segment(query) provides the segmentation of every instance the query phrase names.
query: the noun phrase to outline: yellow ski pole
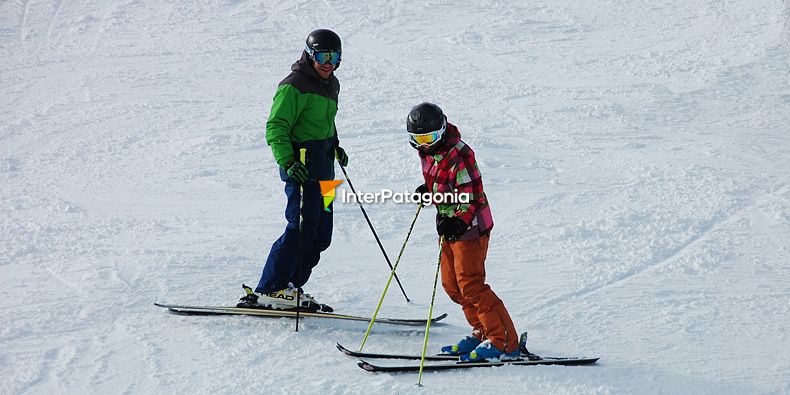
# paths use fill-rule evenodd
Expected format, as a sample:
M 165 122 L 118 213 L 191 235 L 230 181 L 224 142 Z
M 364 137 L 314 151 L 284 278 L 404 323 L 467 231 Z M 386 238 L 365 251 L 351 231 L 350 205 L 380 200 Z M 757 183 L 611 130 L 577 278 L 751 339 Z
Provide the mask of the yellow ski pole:
M 303 263 L 302 242 L 302 238 L 304 194 L 304 186 L 300 184 L 300 201 L 299 216 L 298 239 L 297 278 L 300 283 L 302 280 L 302 275 L 301 268 Z M 301 293 L 297 288 L 297 297 L 296 324 L 295 331 L 299 332 L 299 324 L 301 305 Z M 300 156 L 300 162 L 305 166 L 306 160 L 306 148 L 299 148 Z
M 422 387 L 421 380 L 423 372 L 424 363 L 427 350 L 427 346 L 429 337 L 429 333 L 436 292 L 440 268 L 441 264 L 441 260 L 442 250 L 444 242 L 444 235 L 440 239 L 439 257 L 437 261 L 437 265 L 433 288 L 433 291 L 430 304 L 429 311 L 428 319 L 426 325 L 426 331 L 424 340 L 422 353 L 420 362 L 420 366 L 417 386 Z
M 418 206 L 417 210 L 409 228 L 408 232 L 397 257 L 377 306 L 373 314 L 370 322 L 359 349 L 360 353 L 361 352 L 371 331 L 380 309 L 383 303 L 383 301 L 390 285 L 399 263 L 416 221 L 423 206 L 421 202 Z

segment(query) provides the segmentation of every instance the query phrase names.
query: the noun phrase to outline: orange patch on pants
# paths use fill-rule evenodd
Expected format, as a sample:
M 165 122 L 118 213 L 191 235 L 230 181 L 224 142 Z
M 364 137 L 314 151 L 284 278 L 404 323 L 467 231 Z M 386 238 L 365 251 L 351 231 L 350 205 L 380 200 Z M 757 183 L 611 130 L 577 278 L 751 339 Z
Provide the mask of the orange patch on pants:
M 475 240 L 445 241 L 442 247 L 441 264 L 442 285 L 451 300 L 461 305 L 467 320 L 474 330 L 482 333 L 483 339 L 489 339 L 495 347 L 506 352 L 512 352 L 518 348 L 518 335 L 510 316 L 503 303 L 485 281 L 485 259 L 487 254 L 489 235 L 485 235 Z

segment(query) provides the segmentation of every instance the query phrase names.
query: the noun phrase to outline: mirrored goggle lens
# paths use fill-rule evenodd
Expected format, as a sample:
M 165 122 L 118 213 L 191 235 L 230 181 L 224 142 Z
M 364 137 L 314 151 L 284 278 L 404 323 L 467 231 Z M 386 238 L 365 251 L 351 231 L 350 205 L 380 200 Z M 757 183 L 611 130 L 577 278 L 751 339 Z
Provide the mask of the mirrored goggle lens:
M 340 62 L 341 58 L 341 52 L 335 51 L 317 51 L 313 53 L 313 58 L 317 63 L 322 64 L 329 64 L 336 65 Z
M 434 144 L 440 140 L 441 136 L 441 131 L 436 131 L 423 134 L 410 134 L 411 141 L 418 145 L 424 145 L 429 146 Z

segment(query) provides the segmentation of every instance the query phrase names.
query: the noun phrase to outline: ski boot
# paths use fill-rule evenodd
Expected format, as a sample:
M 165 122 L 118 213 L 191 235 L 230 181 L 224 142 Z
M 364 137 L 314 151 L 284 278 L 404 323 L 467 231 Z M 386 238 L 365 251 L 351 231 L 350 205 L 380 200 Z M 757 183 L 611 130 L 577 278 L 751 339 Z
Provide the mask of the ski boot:
M 502 361 L 517 360 L 521 358 L 521 354 L 518 349 L 508 353 L 503 352 L 491 344 L 491 341 L 487 339 L 479 344 L 476 348 L 469 353 L 460 355 L 460 361 L 465 362 L 497 361 Z
M 462 354 L 467 354 L 473 350 L 481 343 L 480 339 L 474 336 L 467 336 L 455 344 L 444 346 L 440 349 L 442 354 L 458 356 Z
M 301 311 L 316 312 L 331 312 L 334 310 L 330 306 L 318 303 L 312 296 L 292 287 L 287 288 L 266 294 L 257 294 L 248 286 L 242 285 L 246 295 L 240 299 L 238 307 L 263 308 L 283 310 L 293 310 L 300 309 Z M 296 305 L 299 298 L 300 307 Z

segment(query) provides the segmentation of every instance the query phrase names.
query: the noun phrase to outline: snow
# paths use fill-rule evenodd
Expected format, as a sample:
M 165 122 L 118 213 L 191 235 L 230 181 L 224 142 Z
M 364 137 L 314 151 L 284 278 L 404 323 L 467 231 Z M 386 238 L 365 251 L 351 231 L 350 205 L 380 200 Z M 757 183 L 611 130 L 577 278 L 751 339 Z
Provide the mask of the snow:
M 476 1 L 144 1 L 11 0 L 0 2 L 0 364 L 0 393 L 482 393 L 790 393 L 790 174 L 790 4 L 777 0 L 711 2 L 598 0 Z M 419 162 L 404 136 L 404 117 L 411 106 L 425 100 L 439 103 L 477 154 L 495 220 L 487 267 L 489 283 L 505 302 L 519 330 L 529 330 L 531 352 L 602 357 L 593 367 L 508 367 L 425 374 L 418 389 L 416 375 L 369 374 L 333 348 L 336 341 L 355 349 L 368 325 L 304 319 L 297 334 L 292 320 L 245 317 L 182 317 L 168 314 L 152 303 L 229 304 L 242 295 L 241 283 L 255 284 L 269 247 L 284 227 L 282 187 L 263 130 L 275 88 L 299 54 L 307 32 L 319 27 L 334 28 L 344 40 L 338 129 L 350 159 L 348 170 L 357 191 L 412 190 L 420 181 Z M 305 290 L 347 314 L 371 315 L 390 272 L 356 204 L 336 204 L 334 241 Z M 380 316 L 427 317 L 437 253 L 431 209 L 420 215 L 399 267 L 399 276 L 412 302 L 407 304 L 393 282 Z M 416 209 L 412 206 L 391 203 L 365 207 L 393 262 Z M 420 352 L 424 331 L 380 324 L 368 340 L 365 351 Z M 462 312 L 439 290 L 434 311 L 450 313 L 445 325 L 431 328 L 430 347 L 434 350 L 469 333 Z

